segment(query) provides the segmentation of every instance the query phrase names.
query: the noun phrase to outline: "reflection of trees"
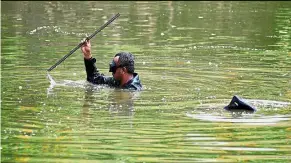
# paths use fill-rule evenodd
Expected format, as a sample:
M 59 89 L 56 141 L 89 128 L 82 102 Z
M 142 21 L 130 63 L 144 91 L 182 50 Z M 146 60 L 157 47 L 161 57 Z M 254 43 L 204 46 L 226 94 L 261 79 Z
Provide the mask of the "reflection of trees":
M 287 27 L 290 22 L 288 19 L 288 7 L 284 11 L 282 7 L 290 5 L 284 2 L 184 2 L 180 1 L 160 2 L 63 2 L 38 2 L 27 2 L 2 2 L 2 22 L 4 37 L 18 35 L 22 36 L 21 43 L 24 48 L 24 52 L 29 52 L 33 54 L 25 55 L 35 59 L 27 59 L 27 65 L 32 65 L 36 66 L 43 65 L 40 60 L 48 59 L 48 55 L 51 60 L 45 60 L 49 63 L 54 62 L 70 50 L 76 45 L 72 40 L 78 40 L 77 36 L 65 36 L 60 33 L 47 33 L 43 35 L 27 35 L 26 32 L 42 26 L 59 26 L 64 30 L 68 32 L 78 32 L 82 33 L 92 31 L 97 28 L 95 22 L 102 22 L 108 20 L 108 17 L 117 11 L 121 13 L 120 19 L 116 21 L 115 25 L 101 32 L 95 43 L 99 45 L 103 45 L 107 43 L 110 49 L 112 44 L 120 45 L 133 44 L 137 44 L 142 46 L 152 43 L 154 46 L 157 42 L 160 46 L 152 47 L 162 49 L 166 46 L 179 46 L 183 48 L 195 44 L 201 44 L 243 46 L 250 48 L 254 47 L 277 48 L 266 45 L 276 45 L 276 43 L 287 50 L 291 49 L 288 41 L 290 37 L 289 31 Z M 209 56 L 202 54 L 199 58 L 203 62 L 209 63 Z M 266 35 L 273 36 L 279 31 L 279 35 L 284 39 L 266 37 Z M 217 56 L 217 62 L 224 62 L 224 57 Z M 227 60 L 238 60 L 234 54 Z M 228 66 L 237 67 L 237 64 L 230 63 Z M 148 58 L 157 54 L 148 54 Z M 283 17 L 274 12 L 281 12 Z M 104 51 L 109 51 L 102 47 L 100 49 Z M 213 61 L 214 60 L 216 56 L 212 56 Z M 161 33 L 166 34 L 161 37 Z M 45 42 L 45 40 L 50 40 L 50 42 Z M 276 22 L 278 27 L 275 29 Z M 167 55 L 176 55 L 172 53 Z M 110 37 L 114 34 L 114 38 Z M 186 37 L 190 39 L 182 39 Z M 5 56 L 5 49 L 3 53 Z
M 277 7 L 277 3 L 267 2 L 211 2 L 205 1 L 203 2 L 178 2 L 174 3 L 176 7 L 175 14 L 174 22 L 178 27 L 191 28 L 197 28 L 194 30 L 187 30 L 180 31 L 186 36 L 190 36 L 199 42 L 199 41 L 207 39 L 211 36 L 212 33 L 217 35 L 224 36 L 243 36 L 247 39 L 246 43 L 249 46 L 259 45 L 258 46 L 264 45 L 268 42 L 273 41 L 273 39 L 266 38 L 264 34 L 270 33 L 274 33 L 273 28 L 274 12 Z M 229 38 L 222 40 L 221 39 L 215 40 L 211 40 L 212 44 L 214 41 L 218 43 L 230 44 L 230 42 L 234 44 L 242 44 L 242 42 L 236 43 L 236 40 L 230 40 L 233 38 L 229 37 Z M 201 16 L 201 19 L 197 18 Z
M 274 2 L 196 2 L 126 2 L 127 6 L 122 2 L 113 2 L 113 4 L 106 2 L 40 2 L 2 2 L 2 13 L 17 14 L 22 19 L 19 21 L 25 28 L 16 28 L 24 33 L 37 27 L 48 25 L 54 25 L 64 27 L 68 31 L 80 32 L 91 31 L 94 22 L 100 22 L 103 16 L 109 16 L 108 12 L 117 10 L 116 6 L 122 5 L 123 9 L 128 11 L 128 13 L 122 13 L 121 18 L 128 18 L 128 21 L 121 24 L 124 30 L 120 31 L 122 36 L 128 38 L 144 38 L 137 42 L 133 40 L 133 43 L 146 44 L 145 40 L 153 40 L 153 30 L 156 39 L 164 39 L 168 36 L 160 37 L 161 33 L 167 31 L 172 28 L 171 25 L 179 27 L 188 27 L 197 28 L 198 31 L 189 30 L 185 31 L 171 31 L 171 35 L 191 36 L 195 40 L 203 39 L 205 37 L 209 37 L 211 33 L 218 35 L 227 35 L 246 36 L 255 45 L 261 45 L 274 40 L 266 37 L 262 33 L 270 33 L 274 33 L 273 29 L 275 18 L 273 14 L 280 3 Z M 200 15 L 204 19 L 198 19 Z M 229 38 L 225 43 L 230 42 Z
M 277 43 L 276 44 L 280 49 L 291 52 L 291 46 L 290 42 L 291 36 L 291 27 L 290 29 L 291 18 L 290 20 L 291 15 L 290 8 L 280 7 L 282 8 L 278 8 L 277 12 L 275 13 L 276 21 L 276 35 L 279 39 Z M 290 4 L 289 6 L 291 7 Z
M 112 89 L 106 99 L 102 100 L 104 102 L 100 103 L 100 96 L 95 96 L 101 92 L 98 91 L 101 91 L 94 88 L 96 86 L 88 86 L 85 93 L 85 99 L 82 111 L 82 119 L 83 119 L 88 122 L 87 120 L 91 119 L 90 109 L 99 108 L 108 110 L 109 114 L 113 117 L 118 116 L 116 117 L 123 116 L 132 119 L 132 118 L 134 114 L 134 100 L 139 96 L 139 92 L 133 92 L 125 90 L 116 89 Z
M 276 43 L 282 47 L 289 49 L 288 39 L 290 38 L 288 31 L 288 8 L 281 10 L 279 9 L 289 4 L 282 2 L 210 2 L 206 1 L 200 2 L 184 2 L 180 1 L 158 2 L 105 2 L 107 1 L 99 2 L 34 2 L 2 2 L 3 24 L 5 28 L 4 35 L 22 35 L 25 39 L 20 43 L 26 48 L 25 51 L 32 52 L 31 57 L 35 60 L 27 59 L 28 65 L 33 64 L 35 66 L 44 65 L 39 60 L 49 59 L 48 63 L 54 62 L 70 50 L 76 45 L 73 40 L 79 40 L 78 36 L 65 36 L 60 33 L 47 33 L 43 35 L 27 35 L 24 33 L 44 25 L 59 26 L 65 31 L 70 32 L 78 32 L 82 33 L 92 31 L 97 28 L 95 24 L 101 24 L 109 18 L 113 13 L 120 12 L 122 16 L 111 27 L 102 31 L 94 41 L 94 45 L 107 45 L 104 49 L 104 46 L 98 46 L 98 49 L 104 53 L 108 52 L 107 48 L 112 49 L 112 45 L 139 45 L 142 47 L 149 44 L 159 46 L 152 46 L 154 50 L 159 50 L 165 47 L 178 46 L 184 49 L 196 44 L 211 45 L 226 45 L 253 48 L 258 48 L 262 47 L 271 49 L 278 48 L 266 45 L 276 45 Z M 230 67 L 235 67 L 240 66 L 245 63 L 235 64 L 226 62 L 222 56 L 211 56 L 211 59 L 217 62 L 224 62 Z M 195 55 L 203 62 L 208 63 L 210 59 L 209 55 L 199 54 L 201 52 L 195 51 Z M 233 84 L 238 80 L 236 72 L 231 72 L 226 76 L 235 77 Z M 265 37 L 275 35 L 279 31 L 283 32 L 277 37 L 284 37 L 284 39 Z M 227 60 L 238 60 L 238 55 L 229 55 Z M 150 58 L 155 55 L 151 48 L 150 51 L 145 57 Z M 226 51 L 219 49 L 224 53 L 237 53 L 237 51 Z M 243 56 L 239 54 L 244 60 L 248 59 L 249 55 Z M 282 17 L 273 13 L 278 12 L 283 13 Z M 188 52 L 187 56 L 191 57 L 192 50 Z M 166 54 L 162 49 L 159 55 Z M 173 52 L 165 55 L 177 55 Z M 216 50 L 209 53 L 216 53 Z M 50 42 L 45 42 L 45 40 L 50 40 Z M 276 22 L 278 27 L 275 29 Z M 164 33 L 163 37 L 160 33 Z M 146 51 L 149 49 L 142 49 Z

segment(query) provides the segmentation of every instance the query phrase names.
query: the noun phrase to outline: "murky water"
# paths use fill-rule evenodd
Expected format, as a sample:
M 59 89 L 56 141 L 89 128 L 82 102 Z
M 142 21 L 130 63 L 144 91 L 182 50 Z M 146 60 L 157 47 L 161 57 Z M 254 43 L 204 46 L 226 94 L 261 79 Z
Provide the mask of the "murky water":
M 291 157 L 291 44 L 291 2 L 286 2 L 133 2 L 26 2 L 1 2 L 1 152 L 1 162 L 291 162 Z M 82 38 L 92 33 L 118 12 L 120 17 L 91 40 L 93 53 L 97 60 L 97 65 L 104 74 L 111 75 L 108 71 L 108 63 L 118 51 L 130 51 L 136 56 L 136 70 L 139 74 L 144 88 L 142 92 L 131 92 L 100 86 L 93 86 L 85 81 L 86 76 L 81 51 L 77 51 L 48 75 L 46 70 L 76 46 Z M 230 102 L 233 95 L 238 95 L 246 99 L 259 110 L 253 114 L 227 112 L 222 108 Z

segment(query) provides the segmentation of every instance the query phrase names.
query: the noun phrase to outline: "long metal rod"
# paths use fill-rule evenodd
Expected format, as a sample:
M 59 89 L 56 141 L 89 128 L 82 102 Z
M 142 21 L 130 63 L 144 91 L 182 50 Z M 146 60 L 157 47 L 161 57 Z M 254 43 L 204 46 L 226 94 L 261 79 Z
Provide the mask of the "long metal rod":
M 85 42 L 82 42 L 78 45 L 66 55 L 62 58 L 55 64 L 48 69 L 47 71 L 51 71 L 52 70 L 61 63 L 72 54 L 81 47 L 84 43 Z M 117 18 L 121 15 L 119 13 L 117 14 L 113 17 L 106 23 L 103 25 L 91 35 L 90 36 L 85 39 L 88 40 L 89 40 L 93 38 L 93 37 L 107 26 Z

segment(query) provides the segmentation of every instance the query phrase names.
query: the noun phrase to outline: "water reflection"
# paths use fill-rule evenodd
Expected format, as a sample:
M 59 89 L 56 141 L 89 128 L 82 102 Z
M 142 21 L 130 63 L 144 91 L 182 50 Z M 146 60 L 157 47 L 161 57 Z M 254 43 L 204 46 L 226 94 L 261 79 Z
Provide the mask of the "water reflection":
M 221 162 L 253 161 L 262 162 L 290 162 L 290 133 L 290 101 L 291 97 L 290 84 L 290 8 L 291 2 L 185 2 L 181 1 L 161 2 L 50 2 L 13 2 L 3 1 L 2 6 L 1 87 L 2 95 L 1 112 L 1 162 L 49 162 L 71 162 Z M 110 27 L 105 29 L 93 40 L 94 54 L 98 55 L 98 64 L 103 72 L 107 71 L 108 61 L 116 51 L 124 50 L 133 52 L 136 56 L 137 68 L 147 89 L 136 95 L 125 91 L 101 86 L 93 86 L 85 81 L 84 65 L 81 53 L 74 54 L 54 71 L 50 82 L 43 77 L 44 71 L 75 46 L 77 42 L 104 22 L 118 10 L 122 16 Z M 253 103 L 259 110 L 254 114 L 228 112 L 223 109 L 232 94 L 240 94 L 254 99 Z M 199 107 L 200 102 L 207 105 Z
M 87 85 L 85 93 L 85 99 L 84 103 L 83 108 L 87 108 L 87 109 L 96 107 L 99 101 L 98 100 L 99 96 L 95 96 L 100 94 L 100 89 L 105 88 L 109 89 L 108 94 L 109 95 L 105 95 L 106 97 L 106 108 L 112 116 L 124 116 L 133 117 L 134 113 L 134 100 L 138 98 L 140 93 L 141 92 L 133 92 L 116 88 L 112 88 L 104 87 L 100 88 L 99 86 L 89 84 L 91 85 Z
M 240 123 L 248 125 L 273 125 L 283 121 L 287 121 L 290 120 L 291 116 L 291 115 L 287 115 L 281 116 L 283 115 L 273 116 L 247 116 L 240 112 L 237 116 L 237 113 L 232 113 L 231 116 L 233 117 L 217 116 L 206 114 L 192 114 L 186 113 L 186 116 L 197 119 L 206 121 L 217 122 L 223 122 Z
M 85 81 L 77 81 L 65 80 L 58 82 L 56 82 L 50 74 L 47 74 L 47 79 L 49 80 L 50 84 L 48 88 L 47 89 L 47 97 L 55 95 L 54 94 L 54 89 L 57 87 L 64 87 L 61 89 L 69 88 L 67 87 L 76 88 L 82 88 L 86 91 L 84 91 L 85 96 L 84 94 L 83 114 L 85 115 L 89 115 L 89 109 L 96 109 L 96 106 L 101 106 L 98 108 L 102 108 L 102 102 L 104 105 L 104 100 L 99 103 L 100 101 L 100 96 L 98 95 L 102 94 L 102 91 L 106 90 L 107 95 L 102 96 L 104 97 L 107 102 L 106 110 L 108 110 L 111 115 L 124 116 L 133 117 L 134 113 L 134 100 L 138 99 L 140 95 L 141 92 L 136 91 L 132 91 L 115 88 L 111 88 L 105 85 L 94 85 Z

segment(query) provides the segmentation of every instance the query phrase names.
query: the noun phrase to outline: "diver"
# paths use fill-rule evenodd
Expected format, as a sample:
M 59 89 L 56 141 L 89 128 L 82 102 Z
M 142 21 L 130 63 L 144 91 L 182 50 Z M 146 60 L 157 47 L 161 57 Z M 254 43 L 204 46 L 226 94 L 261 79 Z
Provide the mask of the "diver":
M 105 76 L 103 76 L 105 75 L 100 73 L 95 64 L 96 63 L 96 59 L 92 57 L 90 40 L 85 40 L 84 44 L 82 45 L 81 50 L 83 52 L 84 60 L 87 76 L 87 81 L 94 84 L 106 84 L 112 87 L 124 89 L 135 90 L 140 91 L 142 88 L 141 82 L 140 82 L 138 74 L 134 72 L 134 57 L 131 53 L 127 52 L 120 52 L 115 55 L 112 61 L 109 65 L 109 72 L 112 72 L 113 77 Z

